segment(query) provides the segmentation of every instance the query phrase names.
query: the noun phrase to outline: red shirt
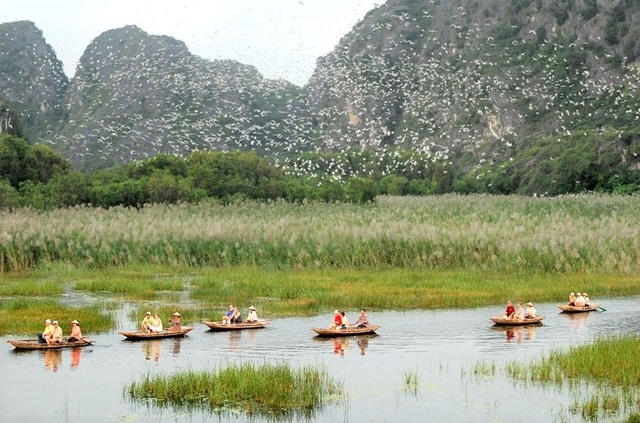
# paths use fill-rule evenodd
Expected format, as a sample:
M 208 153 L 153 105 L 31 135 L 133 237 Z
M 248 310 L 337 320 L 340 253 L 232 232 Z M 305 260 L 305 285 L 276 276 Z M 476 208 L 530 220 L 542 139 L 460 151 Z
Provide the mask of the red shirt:
M 342 318 L 341 314 L 335 314 L 334 317 L 334 323 L 337 325 L 342 325 Z

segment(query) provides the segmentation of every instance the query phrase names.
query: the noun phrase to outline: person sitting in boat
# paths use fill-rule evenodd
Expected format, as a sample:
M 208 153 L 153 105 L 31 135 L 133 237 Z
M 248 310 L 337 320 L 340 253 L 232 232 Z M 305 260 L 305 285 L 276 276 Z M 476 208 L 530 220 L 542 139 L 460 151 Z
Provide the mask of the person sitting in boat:
M 235 312 L 235 308 L 233 305 L 229 305 L 229 308 L 225 315 L 224 315 L 222 319 L 222 323 L 228 324 L 232 323 L 232 319 L 234 316 Z
M 568 305 L 571 306 L 575 306 L 575 301 L 576 297 L 574 293 L 575 292 L 571 292 L 569 296 L 569 301 Z
M 575 304 L 576 307 L 584 307 L 585 305 L 585 303 L 584 298 L 582 294 L 578 292 L 576 295 Z
M 181 330 L 181 315 L 177 312 L 176 311 L 173 315 L 172 319 L 170 321 L 173 325 L 169 330 L 169 331 L 173 331 L 180 332 Z
M 340 311 L 341 319 L 341 323 L 340 328 L 343 329 L 348 329 L 352 326 L 351 325 L 346 315 L 345 311 L 341 310 L 343 311 Z
M 357 320 L 353 327 L 358 328 L 363 327 L 367 327 L 369 324 L 368 316 L 367 316 L 365 308 L 360 310 L 360 315 Z
M 145 317 L 142 322 L 141 327 L 142 331 L 149 332 L 154 323 L 154 321 L 150 311 L 147 311 Z
M 335 310 L 334 312 L 334 316 L 333 321 L 329 328 L 332 329 L 337 329 L 341 328 L 342 324 L 342 316 L 339 310 Z
M 155 313 L 155 315 L 153 319 L 153 324 L 148 327 L 149 331 L 155 333 L 162 332 L 163 328 L 163 326 L 162 321 L 158 313 Z
M 525 312 L 521 301 L 518 301 L 518 303 L 515 315 L 515 319 L 522 321 L 525 317 Z
M 257 323 L 258 321 L 258 319 L 255 307 L 251 306 L 248 308 L 249 312 L 249 313 L 247 317 L 246 322 L 251 323 Z
M 79 322 L 76 320 L 72 320 L 71 323 L 72 327 L 70 336 L 67 340 L 68 342 L 72 342 L 79 341 L 83 340 Z
M 52 324 L 53 324 L 53 331 L 51 335 L 48 339 L 50 340 L 49 344 L 59 343 L 62 342 L 63 332 L 57 321 L 54 320 Z
M 525 319 L 529 319 L 536 318 L 536 314 L 537 312 L 535 308 L 531 302 L 528 302 L 525 316 Z
M 514 316 L 516 311 L 515 308 L 510 300 L 508 300 L 504 315 L 503 314 L 503 318 L 507 318 L 512 319 Z
M 583 292 L 584 306 L 591 306 L 590 299 L 587 293 L 585 292 L 584 294 Z
M 42 333 L 38 335 L 38 339 L 40 343 L 50 343 L 49 340 L 53 332 L 53 327 L 52 323 L 50 319 L 46 319 L 45 322 L 45 327 Z

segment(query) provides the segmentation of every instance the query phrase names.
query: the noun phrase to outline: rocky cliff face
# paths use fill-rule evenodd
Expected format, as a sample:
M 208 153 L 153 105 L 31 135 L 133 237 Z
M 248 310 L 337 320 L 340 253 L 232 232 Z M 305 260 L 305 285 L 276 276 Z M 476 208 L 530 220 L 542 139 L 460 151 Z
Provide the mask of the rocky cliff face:
M 77 165 L 88 168 L 152 156 L 160 153 L 185 154 L 196 149 L 210 149 L 223 150 L 252 148 L 261 151 L 278 150 L 285 147 L 280 125 L 286 116 L 285 106 L 288 99 L 297 94 L 295 86 L 282 81 L 266 81 L 255 68 L 231 61 L 207 61 L 191 54 L 182 42 L 165 36 L 152 36 L 133 26 L 104 32 L 90 44 L 81 58 L 78 70 L 69 87 L 65 102 L 69 117 L 55 142 Z
M 5 100 L 14 117 L 19 115 L 25 136 L 32 136 L 46 132 L 47 126 L 56 127 L 65 117 L 61 104 L 68 84 L 68 79 L 64 73 L 62 63 L 58 60 L 54 51 L 46 42 L 41 31 L 31 22 L 27 21 L 0 24 L 0 97 Z
M 196 149 L 253 150 L 277 161 L 305 151 L 330 152 L 347 150 L 410 151 L 449 165 L 456 162 L 467 170 L 486 162 L 504 163 L 545 137 L 568 143 L 576 133 L 607 135 L 607 149 L 633 167 L 639 159 L 627 152 L 635 151 L 636 135 L 624 136 L 630 131 L 640 131 L 640 0 L 391 0 L 369 12 L 337 46 L 332 53 L 319 59 L 316 71 L 303 90 L 285 82 L 264 79 L 253 67 L 230 61 L 208 61 L 191 54 L 182 42 L 165 36 L 151 36 L 133 25 L 103 33 L 87 47 L 74 78 L 69 84 L 55 55 L 31 22 L 0 24 L 0 92 L 21 119 L 25 134 L 33 141 L 47 143 L 66 154 L 80 169 L 90 170 L 161 153 L 185 154 Z M 394 162 L 394 170 L 408 165 Z
M 522 0 L 506 2 L 497 0 L 390 0 L 368 14 L 340 43 L 332 53 L 321 59 L 306 91 L 309 98 L 310 117 L 315 123 L 314 137 L 320 150 L 337 150 L 352 146 L 411 149 L 442 158 L 458 153 L 477 152 L 484 157 L 513 154 L 516 148 L 532 137 L 569 134 L 577 129 L 610 126 L 620 129 L 638 124 L 640 117 L 640 80 L 638 73 L 640 50 L 640 1 L 580 1 Z

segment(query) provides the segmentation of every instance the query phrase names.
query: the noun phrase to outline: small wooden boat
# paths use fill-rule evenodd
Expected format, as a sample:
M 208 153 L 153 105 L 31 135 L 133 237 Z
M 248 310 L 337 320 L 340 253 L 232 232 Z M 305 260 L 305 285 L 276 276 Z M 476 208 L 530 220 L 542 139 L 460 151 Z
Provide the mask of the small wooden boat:
M 510 326 L 521 326 L 538 324 L 542 324 L 542 320 L 544 319 L 544 316 L 537 316 L 534 318 L 526 318 L 522 320 L 499 317 L 493 317 L 489 318 L 497 325 Z
M 375 331 L 382 327 L 378 325 L 370 325 L 370 326 L 354 328 L 342 329 L 316 328 L 311 328 L 312 331 L 316 332 L 318 336 L 325 337 L 333 337 L 352 336 L 375 333 Z
M 258 329 L 263 328 L 267 326 L 269 322 L 268 320 L 262 320 L 257 322 L 245 322 L 239 323 L 225 324 L 220 322 L 212 321 L 201 321 L 212 331 L 231 331 L 253 329 Z
M 15 349 L 35 350 L 46 349 L 56 349 L 76 347 L 81 347 L 89 345 L 93 345 L 96 341 L 86 338 L 84 340 L 68 342 L 69 341 L 65 341 L 58 343 L 50 344 L 44 343 L 40 343 L 38 339 L 18 340 L 14 340 L 6 341 L 15 347 Z
M 595 304 L 590 304 L 589 306 L 579 307 L 575 306 L 558 304 L 557 306 L 563 311 L 561 312 L 570 313 L 575 313 L 588 312 L 595 311 L 601 306 L 598 304 L 593 303 Z
M 158 339 L 162 338 L 183 337 L 194 328 L 192 327 L 182 327 L 181 331 L 177 331 L 167 330 L 160 332 L 132 331 L 123 331 L 118 333 L 122 335 L 128 340 L 139 340 Z

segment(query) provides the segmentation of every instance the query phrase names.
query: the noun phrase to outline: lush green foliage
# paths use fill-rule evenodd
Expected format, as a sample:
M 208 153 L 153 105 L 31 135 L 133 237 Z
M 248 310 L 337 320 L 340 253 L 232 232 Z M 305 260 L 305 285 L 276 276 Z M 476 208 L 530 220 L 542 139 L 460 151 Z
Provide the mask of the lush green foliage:
M 329 377 L 325 370 L 310 366 L 295 369 L 286 363 L 272 364 L 262 364 L 245 363 L 232 364 L 212 370 L 193 371 L 193 370 L 178 372 L 168 375 L 157 374 L 153 375 L 148 374 L 140 381 L 134 381 L 123 389 L 134 401 L 143 402 L 154 400 L 156 406 L 189 409 L 200 407 L 219 413 L 234 410 L 240 410 L 249 414 L 284 417 L 304 416 L 308 417 L 330 400 L 339 398 L 342 385 Z

